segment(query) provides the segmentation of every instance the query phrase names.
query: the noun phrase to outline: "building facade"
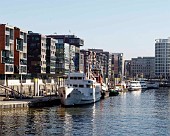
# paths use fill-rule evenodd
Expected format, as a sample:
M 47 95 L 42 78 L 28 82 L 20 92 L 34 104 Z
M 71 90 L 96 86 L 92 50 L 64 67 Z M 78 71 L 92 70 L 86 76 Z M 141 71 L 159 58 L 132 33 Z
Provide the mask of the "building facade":
M 90 49 L 88 50 L 92 51 L 96 53 L 96 65 L 98 65 L 98 69 L 99 67 L 102 71 L 102 74 L 105 80 L 106 80 L 105 82 L 107 83 L 111 81 L 111 79 L 112 81 L 114 77 L 112 76 L 111 61 L 112 57 L 111 53 L 104 51 L 102 50 L 104 49 Z
M 154 78 L 155 76 L 155 57 L 140 57 L 136 58 L 132 58 L 131 61 L 131 77 L 134 78 Z
M 0 73 L 3 78 L 5 74 L 7 77 L 20 75 L 25 74 L 27 74 L 27 31 L 22 30 L 19 28 L 14 26 L 10 26 L 6 24 L 0 24 L 0 57 L 1 55 L 0 64 Z
M 116 83 L 120 81 L 121 80 L 123 80 L 124 76 L 124 58 L 123 53 L 112 53 L 112 75 L 113 75 L 115 80 L 117 80 Z
M 56 74 L 61 75 L 69 74 L 67 73 L 70 71 L 79 71 L 80 69 L 80 47 L 84 45 L 84 40 L 81 39 L 74 35 L 49 35 L 46 37 L 50 37 L 57 40 L 56 49 Z
M 170 38 L 166 38 L 168 39 L 156 39 L 155 42 L 155 74 L 157 78 L 162 78 L 169 79 L 170 77 Z
M 1 55 L 0 64 L 0 74 L 3 76 L 7 74 L 14 74 L 14 28 L 15 27 L 4 24 L 0 24 L 0 57 Z
M 55 74 L 55 70 L 56 58 L 56 47 L 57 41 L 55 39 L 51 38 L 47 37 L 49 38 L 46 38 L 46 45 L 47 43 L 46 50 L 46 73 L 49 74 Z
M 27 39 L 28 37 L 27 43 L 28 41 L 27 45 L 28 44 L 27 48 L 28 52 L 28 57 L 27 55 L 28 62 L 27 67 L 28 65 L 28 73 L 35 74 L 35 75 L 40 74 L 46 74 L 46 36 L 38 33 L 29 32 L 28 35 Z
M 14 73 L 17 74 L 15 73 L 22 74 L 27 74 L 27 31 L 24 31 L 19 28 L 15 27 L 14 28 Z

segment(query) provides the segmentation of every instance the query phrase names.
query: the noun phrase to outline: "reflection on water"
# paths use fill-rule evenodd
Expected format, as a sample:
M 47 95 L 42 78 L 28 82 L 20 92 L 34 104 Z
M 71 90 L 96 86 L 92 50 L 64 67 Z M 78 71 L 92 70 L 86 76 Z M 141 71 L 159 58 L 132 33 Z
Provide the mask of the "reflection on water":
M 88 135 L 86 136 L 92 135 L 96 136 L 97 135 L 101 136 L 106 135 L 119 135 L 123 136 L 132 135 L 144 135 L 142 136 L 151 135 L 163 135 L 167 136 L 170 135 L 170 90 L 167 88 L 162 88 L 158 90 L 152 90 L 138 91 L 122 93 L 118 96 L 112 97 L 107 98 L 98 102 L 94 104 L 80 107 L 65 108 L 58 106 L 52 107 L 48 107 L 36 109 L 27 109 L 5 110 L 0 110 L 0 135 L 6 136 L 41 135 L 55 135 L 63 135 L 67 136 L 72 135 Z

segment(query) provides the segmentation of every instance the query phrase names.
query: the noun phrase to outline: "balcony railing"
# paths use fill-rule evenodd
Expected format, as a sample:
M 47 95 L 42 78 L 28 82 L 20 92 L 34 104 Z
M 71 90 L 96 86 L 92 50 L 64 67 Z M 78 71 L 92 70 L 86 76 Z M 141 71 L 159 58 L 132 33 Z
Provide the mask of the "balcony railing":
M 2 57 L 2 63 L 14 64 L 14 59 L 12 58 L 6 57 Z
M 2 57 L 14 58 L 12 57 L 14 57 L 14 53 L 8 50 L 2 50 Z
M 27 65 L 27 60 L 23 59 L 20 59 L 20 65 Z

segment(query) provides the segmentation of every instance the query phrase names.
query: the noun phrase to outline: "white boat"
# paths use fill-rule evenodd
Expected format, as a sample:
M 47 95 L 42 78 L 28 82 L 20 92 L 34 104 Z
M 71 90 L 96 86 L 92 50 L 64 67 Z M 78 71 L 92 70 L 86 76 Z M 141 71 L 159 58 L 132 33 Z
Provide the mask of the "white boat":
M 93 78 L 87 78 L 85 74 L 79 72 L 69 73 L 68 77 L 65 82 L 65 86 L 58 89 L 59 96 L 61 100 L 62 105 L 67 106 L 80 105 L 84 104 L 88 104 L 93 103 L 100 100 L 101 96 L 101 89 L 102 91 L 101 83 L 98 83 L 95 78 L 91 76 Z
M 147 85 L 145 81 L 130 81 L 130 83 L 128 87 L 128 90 L 131 91 L 143 90 L 147 89 Z

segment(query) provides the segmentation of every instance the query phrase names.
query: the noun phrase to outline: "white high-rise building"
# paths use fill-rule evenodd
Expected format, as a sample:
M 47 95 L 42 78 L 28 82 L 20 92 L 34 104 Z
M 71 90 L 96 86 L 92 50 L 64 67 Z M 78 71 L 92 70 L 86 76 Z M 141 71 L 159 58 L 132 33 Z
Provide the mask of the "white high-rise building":
M 156 39 L 155 42 L 155 75 L 160 78 L 164 78 L 166 79 L 170 77 L 170 37 L 167 39 Z

